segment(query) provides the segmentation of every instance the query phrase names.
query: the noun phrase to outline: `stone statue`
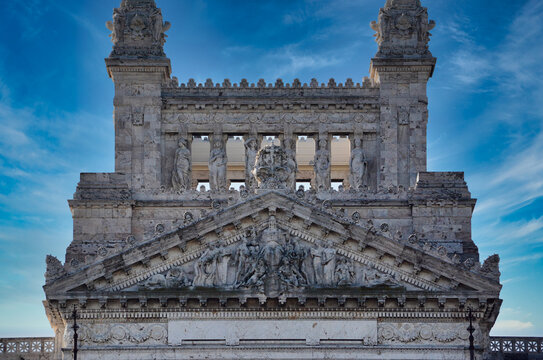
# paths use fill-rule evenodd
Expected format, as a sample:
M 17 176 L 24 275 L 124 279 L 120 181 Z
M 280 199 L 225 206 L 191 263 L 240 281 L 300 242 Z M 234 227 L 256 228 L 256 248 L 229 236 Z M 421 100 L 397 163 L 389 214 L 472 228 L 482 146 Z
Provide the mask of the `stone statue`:
M 143 290 L 170 289 L 183 287 L 188 286 L 190 282 L 187 278 L 185 273 L 182 268 L 178 267 L 173 267 L 165 274 L 157 274 L 153 275 L 145 280 L 142 285 L 138 286 Z
M 152 23 L 152 33 L 154 41 L 164 45 L 166 35 L 163 33 L 170 28 L 171 24 L 168 22 L 163 22 L 163 18 L 160 9 L 155 9 L 151 15 Z
M 279 272 L 281 280 L 288 285 L 296 287 L 308 285 L 307 275 L 303 268 L 303 262 L 307 254 L 293 239 L 286 235 L 285 244 L 283 248 L 283 256 Z
M 499 268 L 500 257 L 496 254 L 494 254 L 486 259 L 481 267 L 480 271 L 482 274 L 492 278 L 496 280 L 497 281 L 499 281 L 501 274 Z
M 188 286 L 190 282 L 189 281 L 185 273 L 182 268 L 178 267 L 173 267 L 167 272 L 165 277 L 166 283 L 168 288 L 179 288 L 183 287 Z
M 385 39 L 387 32 L 385 31 L 385 27 L 388 22 L 386 18 L 388 17 L 388 13 L 384 10 L 382 11 L 381 11 L 378 17 L 378 22 L 374 21 L 370 22 L 370 27 L 375 31 L 376 31 L 375 37 L 375 41 L 380 45 Z
M 167 287 L 166 283 L 166 279 L 164 275 L 162 274 L 155 274 L 147 279 L 143 284 L 140 289 L 147 290 L 153 290 L 161 288 L 165 288 Z
M 287 184 L 287 188 L 292 190 L 296 190 L 296 179 L 298 168 L 296 158 L 296 141 L 293 137 L 289 137 L 284 140 L 285 144 L 284 149 L 285 147 L 285 151 L 287 162 L 288 173 Z
M 56 279 L 66 274 L 66 272 L 60 261 L 56 257 L 51 255 L 47 255 L 46 260 L 46 271 L 45 273 L 46 283 Z
M 257 262 L 260 251 L 260 247 L 256 240 L 257 236 L 255 228 L 251 227 L 246 232 L 244 240 L 235 251 L 235 263 L 236 267 L 235 284 L 237 288 L 245 284 L 254 271 L 254 267 Z
M 125 18 L 118 9 L 114 9 L 113 18 L 113 22 L 111 21 L 106 22 L 106 26 L 112 33 L 110 34 L 111 40 L 115 46 L 116 45 L 124 40 L 124 30 Z
M 262 240 L 263 244 L 264 244 L 260 253 L 260 256 L 264 261 L 268 269 L 272 272 L 277 272 L 281 262 L 283 253 L 283 247 L 277 242 L 279 233 L 278 229 L 268 228 L 262 234 Z
M 314 167 L 315 173 L 315 177 L 316 189 L 319 191 L 325 190 L 329 190 L 331 184 L 330 175 L 330 152 L 327 146 L 327 140 L 322 137 L 319 141 L 319 145 L 318 149 L 315 154 Z
M 181 137 L 178 142 L 178 148 L 175 153 L 174 168 L 172 174 L 172 187 L 176 190 L 189 190 L 191 186 L 191 177 L 190 173 L 191 169 L 191 153 L 187 145 L 187 140 Z
M 322 255 L 323 277 L 323 285 L 328 286 L 333 286 L 334 284 L 336 264 L 336 250 L 330 246 L 326 246 L 322 251 Z
M 322 249 L 320 248 L 313 248 L 310 250 L 310 254 L 312 258 L 312 263 L 314 271 L 315 285 L 320 285 L 324 283 L 324 278 L 322 262 Z
M 288 258 L 283 258 L 283 259 L 279 268 L 279 275 L 281 279 L 287 286 L 298 287 L 305 284 L 305 280 L 296 266 L 293 260 Z
M 246 184 L 248 188 L 252 193 L 257 187 L 257 182 L 253 174 L 255 168 L 257 155 L 259 149 L 258 142 L 257 138 L 253 137 L 249 137 L 245 142 L 245 174 Z
M 236 250 L 235 255 L 236 271 L 235 278 L 235 282 L 236 286 L 240 286 L 244 282 L 244 278 L 249 271 L 250 263 L 248 262 L 250 254 L 245 240 Z
M 209 166 L 209 179 L 210 187 L 212 191 L 219 191 L 223 192 L 227 191 L 227 183 L 226 179 L 227 165 L 227 160 L 228 162 L 226 151 L 224 148 L 224 143 L 221 138 L 221 137 L 217 135 L 213 139 L 210 151 Z
M 264 280 L 267 270 L 265 262 L 263 259 L 258 259 L 253 268 L 247 279 L 244 283 L 245 286 L 250 287 L 256 287 L 261 289 L 259 290 L 263 290 Z
M 228 264 L 232 254 L 230 250 L 224 247 L 222 241 L 217 246 L 217 274 L 216 278 L 215 285 L 221 285 L 223 286 L 228 284 L 227 278 L 228 272 Z
M 336 267 L 335 274 L 335 283 L 339 286 L 348 286 L 353 284 L 355 274 L 353 266 L 351 262 L 347 258 L 343 258 L 338 260 Z
M 211 287 L 216 284 L 217 276 L 217 251 L 212 247 L 214 246 L 209 246 L 195 263 L 194 270 L 195 276 L 193 282 L 193 286 Z
M 350 185 L 352 189 L 359 190 L 363 188 L 366 184 L 365 179 L 367 167 L 367 163 L 364 152 L 362 148 L 362 143 L 360 139 L 356 137 L 354 147 L 351 152 L 350 171 Z

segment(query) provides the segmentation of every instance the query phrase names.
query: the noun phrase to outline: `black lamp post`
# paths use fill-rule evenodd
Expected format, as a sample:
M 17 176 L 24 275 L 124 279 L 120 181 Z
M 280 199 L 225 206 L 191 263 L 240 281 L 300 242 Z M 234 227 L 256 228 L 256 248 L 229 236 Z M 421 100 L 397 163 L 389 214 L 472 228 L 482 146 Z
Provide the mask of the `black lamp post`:
M 72 329 L 74 330 L 73 341 L 74 346 L 73 347 L 73 360 L 77 360 L 77 354 L 78 350 L 77 346 L 78 336 L 77 331 L 79 328 L 76 321 L 77 317 L 77 312 L 75 304 L 74 307 L 72 314 L 73 318 L 73 324 Z
M 475 330 L 473 326 L 473 315 L 471 306 L 468 310 L 469 326 L 467 329 L 470 334 L 469 339 L 470 344 L 469 346 L 470 356 L 470 360 L 475 360 L 474 353 L 474 338 L 473 334 Z

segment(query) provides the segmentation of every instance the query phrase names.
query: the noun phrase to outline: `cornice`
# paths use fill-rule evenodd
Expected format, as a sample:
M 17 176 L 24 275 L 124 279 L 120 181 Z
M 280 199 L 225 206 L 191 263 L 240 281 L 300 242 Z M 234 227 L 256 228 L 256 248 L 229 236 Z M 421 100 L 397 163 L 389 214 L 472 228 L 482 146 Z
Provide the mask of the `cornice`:
M 179 307 L 149 310 L 141 309 L 104 309 L 96 310 L 78 309 L 78 315 L 81 320 L 113 319 L 164 320 L 199 320 L 220 319 L 224 320 L 269 319 L 277 320 L 282 319 L 339 319 L 352 320 L 375 319 L 384 322 L 388 320 L 404 319 L 408 321 L 417 321 L 421 319 L 435 319 L 443 321 L 460 319 L 465 320 L 468 315 L 467 311 L 434 311 L 406 310 L 360 309 L 314 309 L 292 310 L 287 309 L 269 310 L 257 310 L 223 309 L 217 310 L 187 309 Z M 475 319 L 482 319 L 484 315 L 483 311 L 472 312 Z M 70 317 L 72 309 L 61 311 L 65 319 Z

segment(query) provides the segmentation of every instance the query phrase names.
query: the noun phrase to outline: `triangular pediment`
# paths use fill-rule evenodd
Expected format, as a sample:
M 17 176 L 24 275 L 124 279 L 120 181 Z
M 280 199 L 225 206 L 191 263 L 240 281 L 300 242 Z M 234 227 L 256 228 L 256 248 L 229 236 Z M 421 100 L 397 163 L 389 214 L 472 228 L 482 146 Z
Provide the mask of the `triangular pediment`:
M 287 292 L 321 292 L 325 290 L 346 293 L 377 289 L 400 291 L 448 292 L 459 287 L 469 291 L 492 293 L 499 291 L 499 285 L 474 272 L 459 268 L 451 261 L 407 243 L 401 243 L 385 236 L 374 229 L 361 226 L 333 213 L 325 206 L 319 207 L 282 192 L 268 191 L 211 213 L 205 217 L 171 232 L 132 247 L 46 285 L 45 290 L 48 295 L 59 294 L 85 289 L 103 293 L 165 291 L 201 292 L 207 290 L 275 296 Z

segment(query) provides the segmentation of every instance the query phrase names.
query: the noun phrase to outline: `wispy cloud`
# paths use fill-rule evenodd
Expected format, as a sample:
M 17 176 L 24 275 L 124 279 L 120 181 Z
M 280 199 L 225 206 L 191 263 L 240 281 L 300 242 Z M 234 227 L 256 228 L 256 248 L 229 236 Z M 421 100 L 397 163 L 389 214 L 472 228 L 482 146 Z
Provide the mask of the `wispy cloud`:
M 39 303 L 43 295 L 41 288 L 45 266 L 45 257 L 49 252 L 62 259 L 66 248 L 71 240 L 72 230 L 71 217 L 66 201 L 73 193 L 81 170 L 107 170 L 107 162 L 103 160 L 109 153 L 107 143 L 111 141 L 111 124 L 107 117 L 85 113 L 68 113 L 37 104 L 27 99 L 26 104 L 21 106 L 6 91 L 0 102 L 0 266 L 2 277 L 0 281 L 0 315 L 4 320 L 0 326 L 0 336 L 25 336 L 24 331 L 31 335 L 49 335 L 47 321 Z M 34 324 L 24 319 L 16 325 L 11 313 L 18 307 L 34 317 Z
M 537 253 L 535 254 L 527 255 L 511 258 L 505 259 L 507 260 L 502 261 L 502 265 L 506 266 L 511 265 L 515 265 L 523 263 L 537 261 L 543 259 L 543 253 Z
M 308 70 L 315 71 L 327 67 L 336 65 L 341 62 L 337 54 L 306 54 L 302 53 L 295 48 L 290 46 L 277 53 L 269 54 L 269 61 L 281 64 L 273 69 L 272 78 L 278 78 L 296 75 L 303 71 Z
M 514 320 L 498 320 L 494 326 L 494 330 L 506 332 L 506 333 L 511 334 L 520 330 L 524 330 L 529 329 L 534 327 L 533 323 L 529 321 L 523 322 L 524 321 Z
M 483 54 L 467 50 L 461 50 L 452 56 L 451 63 L 456 71 L 455 72 L 455 77 L 462 85 L 473 85 L 478 83 L 483 79 L 489 76 L 491 67 L 489 62 Z

